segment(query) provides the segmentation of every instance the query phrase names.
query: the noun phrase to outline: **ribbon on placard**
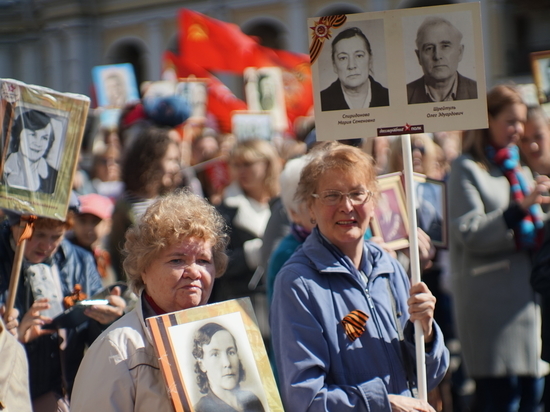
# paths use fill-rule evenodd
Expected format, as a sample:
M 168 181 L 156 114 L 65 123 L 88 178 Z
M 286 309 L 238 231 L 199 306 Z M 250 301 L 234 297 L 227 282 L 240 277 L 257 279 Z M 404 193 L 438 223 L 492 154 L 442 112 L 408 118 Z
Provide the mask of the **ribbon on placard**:
M 309 28 L 312 30 L 312 35 L 313 41 L 310 47 L 310 61 L 312 65 L 318 57 L 326 40 L 330 39 L 332 35 L 331 30 L 333 28 L 337 28 L 343 25 L 347 19 L 346 15 L 334 15 L 332 16 L 328 16 L 320 17 L 319 20 L 315 21 L 314 26 Z
M 21 244 L 22 241 L 25 240 L 29 239 L 32 235 L 34 226 L 34 221 L 36 221 L 37 217 L 38 216 L 32 215 L 23 215 L 20 219 L 20 227 L 22 230 L 19 238 L 17 241 L 17 245 Z

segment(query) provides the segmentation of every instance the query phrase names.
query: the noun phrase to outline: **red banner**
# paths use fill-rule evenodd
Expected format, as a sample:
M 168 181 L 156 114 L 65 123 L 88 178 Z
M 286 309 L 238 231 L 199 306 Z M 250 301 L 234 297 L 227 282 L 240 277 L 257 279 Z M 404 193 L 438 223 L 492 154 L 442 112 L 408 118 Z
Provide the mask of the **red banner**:
M 252 37 L 243 33 L 237 25 L 217 20 L 190 10 L 182 9 L 179 13 L 179 56 L 172 53 L 168 56 L 176 65 L 176 72 L 180 78 L 192 75 L 202 78 L 210 78 L 213 82 L 209 87 L 208 111 L 218 117 L 221 129 L 226 132 L 230 126 L 230 118 L 232 110 L 246 110 L 246 103 L 236 98 L 210 71 L 228 72 L 242 74 L 247 67 L 280 67 L 283 71 L 283 79 L 287 115 L 291 127 L 297 117 L 310 115 L 313 104 L 311 72 L 309 55 L 274 49 L 262 46 Z
M 277 65 L 270 58 L 271 53 L 266 51 L 254 38 L 243 33 L 237 25 L 217 20 L 187 9 L 182 9 L 179 13 L 179 37 L 180 53 L 193 62 L 204 69 L 216 71 L 226 71 L 241 74 L 246 67 L 263 67 Z

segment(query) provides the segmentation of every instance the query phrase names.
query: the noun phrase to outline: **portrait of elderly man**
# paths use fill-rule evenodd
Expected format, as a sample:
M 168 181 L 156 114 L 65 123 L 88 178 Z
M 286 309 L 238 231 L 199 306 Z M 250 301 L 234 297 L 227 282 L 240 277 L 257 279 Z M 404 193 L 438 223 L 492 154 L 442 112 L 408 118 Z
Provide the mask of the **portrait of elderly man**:
M 472 99 L 477 99 L 477 82 L 462 75 L 458 71 L 458 66 L 463 57 L 464 47 L 462 40 L 463 35 L 451 22 L 444 18 L 435 16 L 428 16 L 418 28 L 416 40 L 416 54 L 424 75 L 407 85 L 408 104 L 437 102 Z
M 330 86 L 321 91 L 321 111 L 327 111 L 389 106 L 389 96 L 388 89 L 384 87 L 372 77 L 373 56 L 371 45 L 366 35 L 358 27 L 351 27 L 339 33 L 332 42 L 332 67 L 338 77 Z

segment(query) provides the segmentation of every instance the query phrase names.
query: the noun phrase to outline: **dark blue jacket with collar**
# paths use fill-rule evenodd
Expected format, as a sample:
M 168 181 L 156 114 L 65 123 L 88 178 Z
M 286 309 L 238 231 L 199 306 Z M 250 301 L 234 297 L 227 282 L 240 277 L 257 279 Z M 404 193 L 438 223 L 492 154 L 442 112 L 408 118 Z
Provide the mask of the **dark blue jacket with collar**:
M 320 233 L 316 229 L 283 267 L 277 276 L 270 316 L 272 337 L 282 398 L 286 410 L 299 411 L 391 411 L 388 394 L 411 396 L 406 377 L 405 361 L 401 351 L 390 291 L 395 299 L 397 317 L 404 332 L 409 361 L 415 371 L 414 328 L 409 320 L 407 301 L 410 284 L 406 273 L 399 263 L 374 243 L 366 241 L 361 269 L 368 276 L 368 285 L 362 276 L 350 272 L 323 244 Z M 430 351 L 426 353 L 426 364 L 428 390 L 433 389 L 443 378 L 449 363 L 449 354 L 444 345 L 442 333 L 434 321 L 435 337 Z M 354 341 L 349 340 L 341 323 L 344 317 L 357 308 L 369 315 L 364 334 Z

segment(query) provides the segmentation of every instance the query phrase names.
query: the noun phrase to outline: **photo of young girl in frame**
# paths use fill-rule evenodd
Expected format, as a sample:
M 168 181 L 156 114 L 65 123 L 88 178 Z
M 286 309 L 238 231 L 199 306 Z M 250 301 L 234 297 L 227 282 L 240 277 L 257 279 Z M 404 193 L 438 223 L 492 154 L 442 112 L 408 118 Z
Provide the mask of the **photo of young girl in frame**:
M 55 191 L 56 183 L 62 155 L 67 127 L 68 118 L 58 113 L 51 112 L 44 108 L 33 108 L 18 106 L 15 111 L 14 118 L 12 122 L 7 155 L 2 174 L 2 182 L 9 187 L 19 189 L 50 194 Z

